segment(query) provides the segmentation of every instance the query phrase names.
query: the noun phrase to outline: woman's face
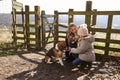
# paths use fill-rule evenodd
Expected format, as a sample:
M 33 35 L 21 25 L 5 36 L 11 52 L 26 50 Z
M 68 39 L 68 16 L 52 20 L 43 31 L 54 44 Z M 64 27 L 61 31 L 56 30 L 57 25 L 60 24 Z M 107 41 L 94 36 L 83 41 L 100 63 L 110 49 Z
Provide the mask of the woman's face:
M 71 27 L 70 30 L 70 32 L 75 33 L 77 33 L 77 31 L 76 27 Z

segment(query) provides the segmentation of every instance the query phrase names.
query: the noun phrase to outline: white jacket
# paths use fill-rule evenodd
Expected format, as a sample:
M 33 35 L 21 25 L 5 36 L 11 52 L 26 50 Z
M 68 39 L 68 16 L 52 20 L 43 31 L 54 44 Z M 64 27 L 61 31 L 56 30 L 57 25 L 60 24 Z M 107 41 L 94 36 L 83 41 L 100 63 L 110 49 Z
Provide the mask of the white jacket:
M 77 48 L 73 48 L 71 49 L 71 53 L 79 54 L 79 58 L 82 60 L 87 61 L 94 61 L 95 59 L 95 54 L 93 53 L 93 49 L 94 49 L 93 45 L 92 45 L 95 40 L 94 36 L 92 35 L 88 35 L 88 36 L 81 39 L 81 40 L 77 43 L 81 45 Z

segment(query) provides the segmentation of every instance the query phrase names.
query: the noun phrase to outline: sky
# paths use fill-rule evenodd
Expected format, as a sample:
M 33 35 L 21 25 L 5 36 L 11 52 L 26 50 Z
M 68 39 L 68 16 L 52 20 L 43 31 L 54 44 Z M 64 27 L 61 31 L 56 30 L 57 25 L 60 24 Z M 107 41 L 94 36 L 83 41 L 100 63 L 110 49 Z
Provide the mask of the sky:
M 23 3 L 24 8 L 26 6 L 24 5 L 29 5 L 31 10 L 34 10 L 34 6 L 36 5 L 40 6 L 41 11 L 42 10 L 45 10 L 46 13 L 53 14 L 55 10 L 59 11 L 60 12 L 66 12 L 70 9 L 74 9 L 74 11 L 85 11 L 86 1 L 92 1 L 92 9 L 96 9 L 99 11 L 107 10 L 105 11 L 112 10 L 110 11 L 120 10 L 120 0 L 15 0 L 21 3 Z M 12 9 L 12 0 L 0 0 L 0 13 L 11 13 Z

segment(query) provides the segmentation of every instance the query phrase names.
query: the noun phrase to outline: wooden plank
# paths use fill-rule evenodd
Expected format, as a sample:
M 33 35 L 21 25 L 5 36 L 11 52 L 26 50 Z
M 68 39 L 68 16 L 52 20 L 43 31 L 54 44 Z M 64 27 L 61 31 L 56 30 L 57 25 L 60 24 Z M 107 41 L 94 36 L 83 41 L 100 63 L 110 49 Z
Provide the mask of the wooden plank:
M 120 11 L 96 11 L 98 12 L 90 11 L 89 12 L 83 11 L 74 11 L 73 14 L 76 15 L 120 15 Z
M 30 22 L 29 11 L 29 6 L 27 4 L 25 7 L 25 22 L 26 34 L 26 43 L 28 50 L 30 47 L 29 43 L 30 45 L 30 39 L 29 41 L 30 33 L 29 35 L 30 29 L 29 28 L 30 24 L 29 26 Z
M 97 19 L 97 15 L 94 14 L 92 20 L 92 25 L 96 25 Z M 95 9 L 92 11 L 97 12 L 97 10 Z
M 30 35 L 35 35 L 35 32 L 29 32 Z
M 41 28 L 42 40 L 41 38 L 42 44 L 43 49 L 46 45 L 45 36 L 45 23 L 44 25 L 45 20 L 42 16 L 41 19 Z M 45 15 L 45 11 L 41 11 L 41 15 Z
M 111 33 L 110 31 L 112 26 L 113 15 L 109 15 L 108 18 L 107 29 L 106 42 L 105 47 L 106 47 L 105 51 L 105 55 L 108 56 L 109 52 L 110 39 Z
M 13 32 L 13 37 L 12 35 L 13 40 L 13 44 L 16 45 L 17 44 L 17 40 L 16 35 L 17 35 L 16 28 L 16 24 L 15 26 L 16 22 L 16 10 L 14 9 L 12 9 L 12 20 L 13 24 L 12 22 L 13 29 L 12 34 Z
M 23 24 L 16 23 L 16 25 L 15 23 L 16 27 L 23 27 Z
M 85 22 L 88 26 L 87 27 L 90 32 L 90 27 L 89 26 L 91 22 L 91 15 L 85 15 Z M 86 12 L 88 12 L 92 10 L 92 1 L 87 1 L 86 6 Z
M 96 11 L 98 12 L 93 13 L 95 12 L 91 12 L 94 14 L 99 15 L 120 15 L 120 11 Z
M 45 14 L 47 15 L 43 15 L 40 17 L 47 18 L 51 18 L 56 16 L 54 15 L 49 15 Z
M 109 51 L 120 52 L 120 49 L 118 48 L 109 48 Z
M 22 31 L 17 31 L 17 34 L 24 34 L 24 32 Z
M 58 35 L 59 31 L 58 24 L 59 20 L 58 19 L 58 11 L 54 11 L 54 13 L 56 16 L 54 18 L 55 25 L 54 26 L 54 36 L 53 34 L 54 38 L 54 48 L 55 46 L 55 45 L 58 41 Z
M 106 39 L 96 38 L 95 37 L 95 42 L 106 42 Z
M 120 33 L 120 29 L 111 29 L 111 33 Z
M 40 40 L 41 35 L 40 34 L 40 28 L 39 30 L 40 26 L 40 7 L 39 6 L 35 6 L 35 10 L 34 8 L 35 14 L 35 31 L 36 43 L 36 49 L 39 49 L 41 47 L 40 44 L 41 41 Z
M 66 34 L 66 31 L 59 31 L 59 33 L 62 33 Z
M 108 30 L 104 28 L 91 28 L 90 31 L 99 32 L 106 32 Z
M 69 13 L 67 12 L 58 12 L 58 15 L 67 15 Z
M 12 7 L 17 10 L 21 10 L 23 8 L 23 4 L 19 2 L 13 0 L 13 4 Z
M 36 41 L 36 39 L 35 38 L 31 38 L 30 36 L 29 41 Z
M 96 49 L 105 50 L 107 48 L 100 46 L 96 46 L 95 44 L 94 48 Z
M 16 14 L 20 15 L 18 14 L 22 15 L 20 14 L 25 14 L 25 12 L 20 11 L 16 11 Z
M 57 36 L 60 38 L 66 38 L 66 36 Z
M 92 20 L 92 27 L 91 25 L 92 29 L 94 27 L 95 28 L 97 26 L 95 26 L 97 22 L 97 15 L 93 15 Z M 95 33 L 95 31 L 92 31 L 92 35 L 96 34 Z M 95 9 L 92 11 L 97 12 L 97 10 Z
M 57 25 L 60 26 L 64 28 L 68 28 L 68 25 L 60 23 Z
M 23 24 L 18 23 L 14 24 L 17 26 L 15 27 L 23 27 Z M 34 28 L 35 26 L 35 24 L 29 24 L 30 29 L 31 28 Z
M 17 11 L 16 10 L 16 14 L 23 14 L 21 13 L 25 14 L 25 12 Z M 31 14 L 35 14 L 35 12 L 34 11 L 30 11 L 27 13 Z
M 73 9 L 69 9 L 68 20 L 68 24 L 73 23 L 73 17 L 74 19 L 73 13 Z
M 107 29 L 105 28 L 91 28 L 90 31 L 99 32 L 107 32 Z M 120 29 L 111 29 L 110 32 L 113 33 L 120 33 Z
M 110 40 L 110 43 L 113 43 L 120 44 L 120 40 Z
M 18 37 L 19 36 L 15 37 L 18 39 L 16 40 L 24 40 L 24 37 Z

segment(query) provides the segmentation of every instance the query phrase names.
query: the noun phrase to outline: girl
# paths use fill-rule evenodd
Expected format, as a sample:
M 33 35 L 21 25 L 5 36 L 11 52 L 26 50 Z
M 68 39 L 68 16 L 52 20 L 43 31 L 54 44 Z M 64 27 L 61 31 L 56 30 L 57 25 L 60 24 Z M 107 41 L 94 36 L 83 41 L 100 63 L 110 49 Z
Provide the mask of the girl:
M 89 70 L 90 69 L 92 64 L 92 61 L 96 60 L 95 59 L 95 54 L 93 53 L 93 49 L 94 49 L 92 44 L 95 40 L 94 36 L 93 36 L 89 34 L 88 33 L 87 25 L 86 24 L 82 24 L 78 30 L 78 34 L 80 38 L 79 37 L 80 41 L 78 43 L 81 45 L 77 48 L 73 48 L 71 49 L 71 53 L 78 54 L 79 54 L 79 57 L 74 60 L 73 63 L 75 65 L 81 64 L 80 67 L 80 68 L 84 69 L 87 65 Z

